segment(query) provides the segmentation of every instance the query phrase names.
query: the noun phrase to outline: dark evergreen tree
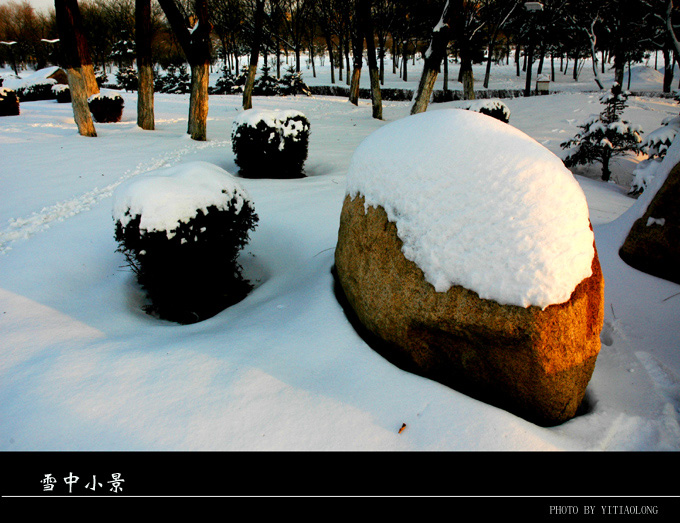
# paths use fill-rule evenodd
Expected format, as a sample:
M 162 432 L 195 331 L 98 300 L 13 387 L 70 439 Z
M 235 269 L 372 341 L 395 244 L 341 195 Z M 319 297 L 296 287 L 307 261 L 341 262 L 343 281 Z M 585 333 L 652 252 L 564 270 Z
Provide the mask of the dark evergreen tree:
M 561 144 L 562 148 L 570 150 L 563 163 L 568 167 L 598 162 L 602 163 L 602 180 L 608 181 L 611 175 L 610 161 L 613 157 L 622 155 L 629 151 L 639 153 L 641 140 L 641 129 L 637 126 L 633 126 L 620 118 L 626 106 L 628 92 L 622 90 L 620 84 L 615 83 L 612 87 L 610 92 L 601 96 L 600 101 L 604 106 L 602 112 L 579 126 L 581 130 L 575 137 Z

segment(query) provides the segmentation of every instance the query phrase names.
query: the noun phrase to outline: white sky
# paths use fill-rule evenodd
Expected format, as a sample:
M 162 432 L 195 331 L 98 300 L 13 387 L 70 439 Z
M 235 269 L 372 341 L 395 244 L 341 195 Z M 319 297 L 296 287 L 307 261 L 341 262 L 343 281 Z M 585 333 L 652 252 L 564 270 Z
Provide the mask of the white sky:
M 38 11 L 43 11 L 49 8 L 54 6 L 54 0 L 28 0 L 29 4 L 30 4 Z M 23 0 L 0 0 L 0 5 L 5 5 L 10 3 L 13 1 L 17 3 L 22 3 Z

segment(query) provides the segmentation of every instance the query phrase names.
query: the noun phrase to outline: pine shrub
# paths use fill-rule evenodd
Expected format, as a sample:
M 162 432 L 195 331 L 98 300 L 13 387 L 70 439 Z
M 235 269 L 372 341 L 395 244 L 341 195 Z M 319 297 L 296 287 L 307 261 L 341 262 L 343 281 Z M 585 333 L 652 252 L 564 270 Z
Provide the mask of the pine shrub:
M 238 76 L 234 75 L 228 68 L 224 68 L 220 77 L 215 81 L 215 86 L 210 89 L 210 94 L 235 94 L 243 92 L 246 79 L 246 73 L 242 71 Z
M 31 84 L 19 87 L 16 91 L 19 98 L 22 102 L 27 101 L 54 100 L 57 96 L 53 93 L 52 88 L 57 82 L 53 79 L 44 79 Z
M 176 94 L 184 94 L 190 92 L 190 84 L 191 80 L 190 75 L 185 65 L 178 66 L 169 65 L 164 74 L 156 75 L 154 82 L 154 89 L 156 92 Z
M 630 196 L 636 197 L 643 193 L 654 178 L 656 170 L 659 166 L 673 142 L 680 129 L 680 116 L 670 116 L 661 121 L 661 126 L 650 133 L 640 146 L 641 152 L 648 155 L 648 158 L 639 163 L 633 172 L 633 177 L 628 194 Z M 678 95 L 676 94 L 674 99 L 678 100 Z
M 600 96 L 600 102 L 605 106 L 600 114 L 591 118 L 582 124 L 578 126 L 581 130 L 571 139 L 561 144 L 562 148 L 570 150 L 564 160 L 565 166 L 570 167 L 598 162 L 602 164 L 602 180 L 608 181 L 611 175 L 610 162 L 613 157 L 622 155 L 628 152 L 639 154 L 642 130 L 637 126 L 633 126 L 620 118 L 627 105 L 628 91 L 622 91 L 620 84 L 615 83 L 612 87 L 610 92 Z
M 136 91 L 138 88 L 138 79 L 136 70 L 130 66 L 119 69 L 116 73 L 116 77 L 117 85 L 122 89 L 126 91 Z
M 484 100 L 479 100 L 468 102 L 461 106 L 462 109 L 470 110 L 493 117 L 505 123 L 508 123 L 510 118 L 510 109 L 502 101 L 495 99 L 482 99 Z
M 69 86 L 65 84 L 57 84 L 52 87 L 52 90 L 58 103 L 71 103 L 71 98 Z
M 283 96 L 290 95 L 305 94 L 303 95 L 311 96 L 311 92 L 309 88 L 302 79 L 302 73 L 294 71 L 293 67 L 289 67 L 286 72 L 286 73 L 279 81 L 278 94 Z
M 119 244 L 118 251 L 124 254 L 140 285 L 145 291 L 150 303 L 144 307 L 145 311 L 160 318 L 184 324 L 205 320 L 244 298 L 253 287 L 242 275 L 242 269 L 237 260 L 239 253 L 249 241 L 249 233 L 255 229 L 258 219 L 251 201 L 232 176 L 218 167 L 204 162 L 195 162 L 161 172 L 135 178 L 132 182 L 116 191 L 114 205 L 115 237 Z M 178 205 L 170 226 L 157 228 L 148 226 L 160 204 L 161 212 L 166 217 L 177 201 L 190 202 L 192 206 L 185 207 Z
M 16 92 L 12 89 L 0 87 L 0 116 L 16 116 L 20 114 L 20 102 Z
M 99 88 L 106 86 L 108 82 L 108 75 L 105 71 L 105 69 L 95 65 L 94 69 L 95 79 L 97 84 Z
M 91 95 L 88 99 L 88 105 L 95 121 L 99 123 L 112 123 L 121 122 L 124 105 L 124 100 L 119 94 L 100 94 Z
M 270 74 L 270 67 L 265 63 L 262 67 L 262 73 L 255 81 L 253 87 L 253 95 L 262 96 L 275 96 L 279 94 L 279 79 Z
M 303 166 L 308 154 L 310 123 L 304 114 L 296 110 L 275 111 L 250 109 L 244 112 L 234 121 L 232 129 L 232 148 L 235 155 L 235 160 L 240 169 L 239 175 L 250 178 L 295 178 L 304 176 Z

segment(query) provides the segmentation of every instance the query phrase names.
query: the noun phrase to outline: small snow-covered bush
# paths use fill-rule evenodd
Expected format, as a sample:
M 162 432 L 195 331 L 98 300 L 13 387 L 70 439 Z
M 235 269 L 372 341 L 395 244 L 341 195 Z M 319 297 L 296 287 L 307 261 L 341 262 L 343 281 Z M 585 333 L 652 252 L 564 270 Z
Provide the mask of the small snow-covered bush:
M 270 74 L 270 67 L 265 63 L 262 67 L 262 72 L 260 76 L 255 79 L 253 87 L 253 95 L 260 96 L 275 96 L 279 94 L 279 78 L 275 77 Z
M 100 94 L 91 95 L 88 99 L 88 105 L 95 121 L 99 123 L 114 123 L 121 121 L 124 105 L 124 100 L 119 94 Z
M 641 161 L 633 172 L 633 178 L 628 194 L 635 197 L 639 196 L 649 185 L 654 176 L 657 168 L 665 156 L 673 141 L 680 130 L 680 116 L 666 117 L 662 122 L 661 126 L 650 133 L 640 146 L 640 150 L 644 153 L 648 155 L 648 159 Z
M 58 103 L 71 103 L 71 98 L 69 86 L 65 84 L 57 84 L 52 87 L 52 90 Z
M 290 95 L 304 94 L 311 97 L 311 92 L 309 88 L 302 79 L 302 73 L 294 71 L 293 67 L 289 67 L 283 77 L 279 81 L 278 94 L 283 96 Z
M 480 100 L 470 101 L 460 107 L 464 109 L 470 110 L 493 117 L 505 123 L 508 123 L 510 118 L 510 109 L 501 100 L 493 99 L 482 99 Z
M 668 149 L 671 145 L 676 135 L 680 129 L 680 116 L 675 116 L 666 118 L 661 122 L 661 126 L 650 133 L 640 146 L 641 151 L 646 154 L 651 158 L 657 158 L 662 159 Z
M 154 84 L 154 89 L 156 92 L 177 94 L 184 94 L 190 92 L 190 84 L 191 80 L 190 75 L 185 65 L 181 65 L 179 68 L 173 65 L 169 65 L 164 74 L 155 75 Z
M 205 162 L 192 162 L 139 176 L 117 188 L 114 197 L 113 217 L 115 224 L 115 238 L 119 243 L 119 251 L 124 254 L 151 303 L 144 310 L 161 318 L 186 324 L 206 319 L 244 298 L 252 287 L 242 276 L 242 270 L 237 261 L 239 253 L 249 240 L 249 232 L 255 229 L 258 220 L 253 203 L 234 177 L 219 167 Z
M 649 158 L 639 163 L 633 172 L 633 177 L 628 194 L 629 196 L 636 197 L 643 193 L 645 189 L 649 186 L 655 175 L 658 167 L 660 166 L 661 162 L 659 159 Z
M 116 81 L 118 86 L 126 91 L 136 91 L 138 88 L 138 79 L 136 70 L 133 68 L 128 66 L 119 69 L 116 73 Z
M 609 165 L 612 158 L 631 152 L 639 154 L 642 131 L 640 127 L 622 119 L 621 116 L 627 105 L 627 99 L 630 93 L 622 90 L 619 84 L 615 83 L 609 92 L 602 95 L 599 100 L 604 107 L 599 115 L 595 115 L 578 126 L 580 130 L 573 138 L 560 144 L 563 149 L 569 149 L 564 161 L 565 167 L 570 167 L 598 162 L 602 164 L 602 181 L 609 181 L 611 173 Z
M 46 78 L 27 85 L 23 85 L 17 89 L 17 93 L 21 101 L 28 101 L 51 100 L 55 99 L 55 95 L 52 90 L 52 87 L 56 84 L 56 80 L 50 78 Z
M 216 81 L 214 87 L 210 88 L 210 94 L 234 94 L 243 92 L 246 79 L 246 73 L 242 72 L 237 76 L 232 73 L 229 69 L 224 68 L 221 76 Z
M 242 112 L 233 122 L 232 133 L 232 146 L 236 162 L 240 169 L 240 174 L 245 177 L 256 178 L 294 178 L 303 176 L 303 166 L 308 154 L 310 123 L 304 114 L 295 110 L 261 110 L 251 109 Z
M 15 116 L 20 114 L 20 104 L 19 99 L 15 91 L 11 89 L 0 87 L 0 116 Z

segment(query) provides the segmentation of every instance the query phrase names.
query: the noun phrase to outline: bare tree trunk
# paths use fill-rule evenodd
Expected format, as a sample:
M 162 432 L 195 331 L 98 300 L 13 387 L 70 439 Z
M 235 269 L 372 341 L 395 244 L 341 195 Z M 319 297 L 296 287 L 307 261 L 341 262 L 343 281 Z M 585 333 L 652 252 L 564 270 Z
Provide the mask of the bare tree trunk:
M 67 73 L 74 117 L 80 135 L 91 137 L 97 136 L 88 103 L 89 92 L 84 69 L 84 59 L 89 61 L 89 52 L 87 48 L 87 43 L 83 34 L 79 8 L 76 0 L 55 0 L 55 11 L 58 30 L 60 38 L 63 65 Z M 82 54 L 87 51 L 87 56 Z
M 253 42 L 251 48 L 250 60 L 248 68 L 248 73 L 244 87 L 243 100 L 243 110 L 252 109 L 252 95 L 259 57 L 259 53 L 262 35 L 262 29 L 264 17 L 264 0 L 257 0 L 256 10 L 254 24 L 254 31 Z
M 154 105 L 154 86 L 153 69 L 151 55 L 151 0 L 136 0 L 136 42 L 138 77 L 137 125 L 143 130 L 155 130 Z
M 492 56 L 492 52 L 495 42 L 490 41 L 488 45 L 488 57 L 485 69 L 485 75 L 483 83 L 483 88 L 488 88 L 489 84 Z
M 380 83 L 379 70 L 377 61 L 372 20 L 371 19 L 371 9 L 370 0 L 358 0 L 360 5 L 359 9 L 361 13 L 360 24 L 363 29 L 362 32 L 366 42 L 367 58 L 369 71 L 372 100 L 372 116 L 376 119 L 382 119 L 382 101 Z
M 598 63 L 597 53 L 595 48 L 596 46 L 596 41 L 595 26 L 599 19 L 599 16 L 593 19 L 589 30 L 585 29 L 589 39 L 591 51 L 593 74 L 594 72 L 594 79 L 600 90 L 604 88 L 599 76 Z
M 664 58 L 664 71 L 663 88 L 663 92 L 670 92 L 673 78 L 674 61 L 671 58 L 671 50 L 665 47 L 661 50 Z
M 207 119 L 209 106 L 208 99 L 209 66 L 210 67 L 209 59 L 202 64 L 195 64 L 191 66 L 191 88 L 188 132 L 194 140 L 205 141 L 207 138 Z
M 361 72 L 363 65 L 363 58 L 364 40 L 362 36 L 358 21 L 360 18 L 357 7 L 351 30 L 351 35 L 353 51 L 353 70 L 350 85 L 349 100 L 353 105 L 358 105 L 360 82 Z
M 443 9 L 442 15 L 438 23 L 433 30 L 430 46 L 425 54 L 425 59 L 423 70 L 410 113 L 415 114 L 426 111 L 432 91 L 438 75 L 442 60 L 445 56 L 451 33 L 451 14 L 448 0 Z
M 677 37 L 673 27 L 672 18 L 672 11 L 674 7 L 673 0 L 668 0 L 666 15 L 666 26 L 667 32 L 673 44 L 675 51 L 676 56 L 680 56 L 680 42 Z
M 329 63 L 331 78 L 331 84 L 335 84 L 334 60 L 333 56 L 332 39 L 331 35 L 329 30 L 325 29 L 324 32 L 326 42 L 329 55 Z
M 194 140 L 203 141 L 207 140 L 208 84 L 204 77 L 209 71 L 211 41 L 210 36 L 212 29 L 208 14 L 207 0 L 195 0 L 195 10 L 199 22 L 189 30 L 187 21 L 177 6 L 174 0 L 158 0 L 189 62 L 191 69 L 191 83 L 190 104 L 187 131 Z
M 471 100 L 475 99 L 474 80 L 472 64 L 472 60 L 470 54 L 470 49 L 468 49 L 465 43 L 461 43 L 461 63 L 460 72 L 462 77 L 463 89 L 463 100 Z

